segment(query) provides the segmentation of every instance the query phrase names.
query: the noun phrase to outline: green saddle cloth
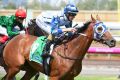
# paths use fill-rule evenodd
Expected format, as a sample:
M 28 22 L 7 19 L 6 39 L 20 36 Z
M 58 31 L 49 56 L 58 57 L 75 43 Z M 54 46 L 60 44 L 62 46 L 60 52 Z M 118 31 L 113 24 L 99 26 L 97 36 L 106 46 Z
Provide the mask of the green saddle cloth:
M 43 60 L 41 56 L 43 54 L 43 50 L 47 40 L 48 39 L 44 36 L 40 36 L 42 37 L 38 37 L 36 41 L 35 40 L 31 47 L 30 54 L 29 58 L 30 56 L 30 61 L 32 61 L 36 62 L 40 64 L 42 64 Z

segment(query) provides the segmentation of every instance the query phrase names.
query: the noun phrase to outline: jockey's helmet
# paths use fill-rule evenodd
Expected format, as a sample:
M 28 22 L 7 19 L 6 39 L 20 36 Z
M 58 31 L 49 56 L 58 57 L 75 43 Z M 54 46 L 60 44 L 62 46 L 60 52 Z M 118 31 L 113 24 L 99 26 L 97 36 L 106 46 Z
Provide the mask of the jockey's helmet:
M 26 18 L 26 14 L 27 15 L 25 10 L 21 9 L 18 9 L 17 11 L 16 9 L 15 16 L 21 18 Z
M 67 4 L 64 9 L 64 14 L 77 14 L 78 12 L 78 10 L 76 6 L 72 4 Z

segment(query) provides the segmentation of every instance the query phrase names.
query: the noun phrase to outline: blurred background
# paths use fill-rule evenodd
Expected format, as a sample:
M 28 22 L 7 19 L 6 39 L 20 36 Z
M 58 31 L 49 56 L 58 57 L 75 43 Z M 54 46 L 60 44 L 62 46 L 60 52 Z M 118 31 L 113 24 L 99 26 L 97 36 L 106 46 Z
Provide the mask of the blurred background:
M 36 16 L 40 14 L 40 12 L 47 10 L 53 10 L 55 11 L 63 9 L 66 4 L 70 3 L 75 4 L 78 8 L 80 12 L 79 13 L 75 20 L 76 21 L 84 21 L 88 20 L 90 16 L 88 15 L 93 14 L 100 14 L 101 17 L 103 21 L 107 21 L 118 22 L 119 20 L 118 16 L 119 10 L 119 0 L 0 0 L 0 9 L 1 13 L 0 15 L 6 15 L 13 14 L 15 9 L 20 8 L 20 7 L 24 8 L 29 11 L 30 10 L 32 11 L 28 12 L 28 14 L 33 13 L 29 16 L 31 16 L 31 18 L 35 18 Z M 8 11 L 10 12 L 7 12 Z
M 0 8 L 3 9 L 15 9 L 21 6 L 26 7 L 24 8 L 28 7 L 30 9 L 45 10 L 58 10 L 65 6 L 67 3 L 71 3 L 77 5 L 80 11 L 81 10 L 110 10 L 114 11 L 117 10 L 117 0 L 0 0 L 0 4 L 1 4 Z
M 120 0 L 0 0 L 0 15 L 10 15 L 14 14 L 16 9 L 19 8 L 24 8 L 27 12 L 27 17 L 26 21 L 28 21 L 30 19 L 36 18 L 40 13 L 47 10 L 52 11 L 57 11 L 62 10 L 65 6 L 66 4 L 70 3 L 74 4 L 78 7 L 79 11 L 79 12 L 75 19 L 74 18 L 74 23 L 78 23 L 80 25 L 89 20 L 90 20 L 90 16 L 92 13 L 94 17 L 95 16 L 98 14 L 103 22 L 107 25 L 111 33 L 117 41 L 117 44 L 115 48 L 109 48 L 106 46 L 99 43 L 93 42 L 85 57 L 83 61 L 83 68 L 82 72 L 80 76 L 76 77 L 76 80 L 102 80 L 119 80 L 120 70 Z M 94 51 L 96 52 L 90 52 L 91 48 L 96 50 Z M 3 72 L 5 71 L 0 71 L 0 75 L 1 75 L 5 74 Z M 2 69 L 1 66 L 0 69 Z

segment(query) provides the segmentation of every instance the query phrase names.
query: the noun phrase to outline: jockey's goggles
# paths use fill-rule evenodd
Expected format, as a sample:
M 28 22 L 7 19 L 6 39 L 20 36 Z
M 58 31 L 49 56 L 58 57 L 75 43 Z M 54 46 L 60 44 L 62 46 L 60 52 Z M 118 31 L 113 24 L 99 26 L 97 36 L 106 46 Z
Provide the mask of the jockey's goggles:
M 69 13 L 69 16 L 76 16 L 76 14 L 74 13 Z
M 23 20 L 26 18 L 20 17 L 18 17 L 18 19 Z

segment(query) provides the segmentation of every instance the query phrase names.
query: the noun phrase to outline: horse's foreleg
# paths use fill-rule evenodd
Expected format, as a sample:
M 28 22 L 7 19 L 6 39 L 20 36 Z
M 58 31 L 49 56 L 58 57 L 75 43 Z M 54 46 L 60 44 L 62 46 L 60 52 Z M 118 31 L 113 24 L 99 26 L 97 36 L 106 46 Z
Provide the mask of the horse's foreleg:
M 34 80 L 38 80 L 38 79 L 40 75 L 39 71 L 35 76 Z
M 4 70 L 7 72 L 8 71 L 8 67 L 6 66 L 4 66 Z M 6 76 L 6 75 L 1 79 L 4 80 Z M 16 80 L 16 77 L 14 77 L 13 80 Z
M 25 75 L 20 79 L 22 80 L 29 80 L 38 73 L 34 70 L 30 70 L 32 71 L 26 71 Z
M 5 80 L 14 80 L 15 75 L 20 71 L 18 68 L 13 68 L 15 67 L 11 68 L 8 68 L 7 74 Z

